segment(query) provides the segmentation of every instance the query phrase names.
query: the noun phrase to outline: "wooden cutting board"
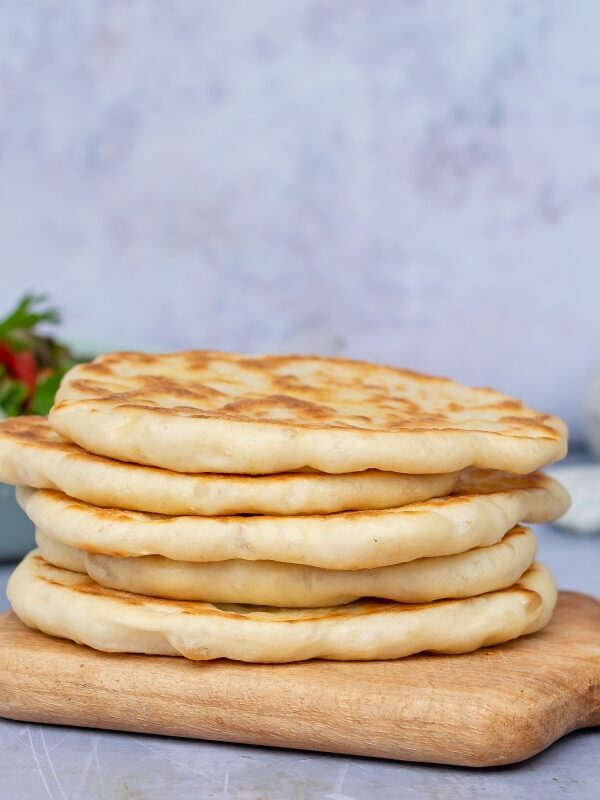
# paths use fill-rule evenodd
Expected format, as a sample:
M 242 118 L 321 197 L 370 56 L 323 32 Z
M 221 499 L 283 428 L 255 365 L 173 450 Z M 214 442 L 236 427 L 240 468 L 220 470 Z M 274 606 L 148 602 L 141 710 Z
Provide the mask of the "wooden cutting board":
M 228 661 L 190 662 L 177 658 L 102 653 L 30 630 L 10 612 L 0 616 L 0 714 L 11 719 L 111 729 L 419 761 L 475 766 L 490 766 L 515 762 L 533 755 L 573 729 L 600 724 L 600 603 L 587 595 L 562 592 L 554 619 L 543 632 L 510 643 L 461 656 L 420 655 L 397 661 L 357 663 L 315 661 L 284 665 L 251 665 Z

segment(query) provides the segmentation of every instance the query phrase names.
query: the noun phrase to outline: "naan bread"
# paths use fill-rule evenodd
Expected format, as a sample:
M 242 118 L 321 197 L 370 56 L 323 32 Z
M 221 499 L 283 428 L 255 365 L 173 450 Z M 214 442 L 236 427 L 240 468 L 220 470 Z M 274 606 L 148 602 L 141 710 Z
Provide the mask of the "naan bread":
M 553 578 L 545 567 L 535 563 L 513 587 L 473 597 L 413 605 L 378 601 L 358 601 L 348 605 L 316 609 L 291 609 L 164 600 L 103 588 L 86 576 L 49 565 L 35 550 L 20 563 L 9 580 L 8 595 L 16 615 L 28 626 L 105 651 L 181 656 L 196 660 L 208 660 L 223 657 L 241 661 L 275 663 L 321 658 L 339 660 L 394 659 L 423 651 L 461 653 L 496 644 L 539 630 L 550 619 L 557 597 Z
M 459 473 L 436 475 L 405 475 L 375 470 L 341 475 L 307 472 L 260 476 L 205 474 L 184 474 L 158 468 L 130 464 L 88 453 L 73 443 L 64 441 L 49 427 L 46 418 L 30 416 L 0 421 L 0 481 L 39 488 L 58 489 L 73 497 L 101 506 L 169 514 L 229 515 L 243 513 L 281 515 L 327 513 L 350 510 L 389 508 L 448 494 L 457 485 Z
M 454 555 L 420 559 L 407 563 L 367 570 L 340 571 L 269 561 L 230 560 L 203 564 L 170 560 L 160 556 L 125 558 L 88 553 L 53 540 L 41 531 L 36 532 L 36 542 L 44 560 L 56 566 L 87 574 L 101 586 L 156 597 L 181 600 L 303 608 L 338 605 L 369 597 L 412 603 L 421 603 L 445 598 L 468 597 L 508 587 L 515 583 L 533 562 L 536 550 L 536 538 L 529 528 L 516 527 L 497 544 Z
M 401 563 L 423 557 L 448 555 L 495 543 L 519 522 L 547 522 L 559 517 L 569 506 L 569 497 L 560 484 L 544 475 L 515 476 L 504 473 L 470 470 L 463 476 L 456 494 L 395 509 L 322 515 L 281 517 L 255 516 L 218 517 L 164 516 L 96 507 L 53 491 L 18 488 L 17 499 L 37 527 L 55 540 L 82 550 L 124 557 L 159 555 L 178 561 L 211 562 L 233 559 L 274 561 L 314 566 L 334 570 L 367 569 Z
M 340 359 L 296 356 L 249 357 L 224 353 L 197 351 L 164 355 L 113 353 L 73 368 L 64 378 L 49 420 L 57 432 L 92 452 L 122 460 L 180 471 L 259 474 L 284 472 L 308 467 L 331 473 L 345 473 L 372 469 L 418 474 L 454 472 L 470 465 L 525 474 L 566 455 L 566 428 L 559 419 L 531 410 L 515 399 L 489 389 L 471 388 L 450 381 L 403 370 Z

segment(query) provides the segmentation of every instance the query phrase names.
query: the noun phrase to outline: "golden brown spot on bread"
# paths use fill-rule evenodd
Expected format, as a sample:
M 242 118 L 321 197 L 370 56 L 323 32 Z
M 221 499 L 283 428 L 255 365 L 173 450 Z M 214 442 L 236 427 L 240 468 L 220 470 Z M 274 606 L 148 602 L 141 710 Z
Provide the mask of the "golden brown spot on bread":
M 518 410 L 523 408 L 523 403 L 515 399 L 510 398 L 506 398 L 497 402 L 480 406 L 484 409 L 501 410 Z
M 124 359 L 133 363 L 148 365 L 159 363 L 162 358 L 159 354 L 151 354 L 135 351 L 118 351 L 120 352 L 109 353 L 96 359 L 93 363 L 104 362 L 104 363 L 120 365 Z M 87 365 L 84 366 L 87 370 Z
M 212 359 L 210 352 L 200 351 L 189 351 L 183 354 L 183 358 L 188 368 L 195 370 L 196 369 L 204 369 L 209 365 Z
M 295 391 L 310 388 L 301 384 L 298 376 L 288 373 L 283 374 L 274 374 L 272 380 L 274 385 L 279 388 L 286 389 L 290 389 Z
M 83 393 L 93 393 L 100 397 L 112 397 L 115 393 L 115 388 L 109 385 L 105 385 L 92 381 L 84 379 L 73 379 L 70 385 L 75 389 Z
M 238 400 L 227 404 L 220 409 L 226 413 L 233 413 L 248 416 L 254 413 L 263 414 L 271 412 L 273 408 L 282 409 L 292 409 L 307 417 L 313 417 L 317 419 L 329 418 L 335 412 L 326 407 L 288 395 L 268 395 L 264 397 Z
M 223 393 L 212 387 L 205 384 L 197 383 L 190 383 L 184 386 L 173 380 L 161 375 L 141 375 L 138 379 L 143 386 L 145 391 L 152 393 L 165 394 L 174 397 L 195 400 L 205 400 L 211 398 L 224 397 Z M 123 396 L 128 397 L 127 392 Z
M 88 372 L 92 372 L 93 374 L 106 375 L 111 375 L 112 373 L 108 366 L 104 363 L 92 361 L 93 362 L 88 363 L 86 368 Z

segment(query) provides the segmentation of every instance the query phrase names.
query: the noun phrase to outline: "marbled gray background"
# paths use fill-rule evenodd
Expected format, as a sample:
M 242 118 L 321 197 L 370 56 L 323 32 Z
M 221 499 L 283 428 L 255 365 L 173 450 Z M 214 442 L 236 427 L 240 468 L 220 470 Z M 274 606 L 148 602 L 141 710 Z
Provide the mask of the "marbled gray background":
M 580 407 L 589 369 L 600 357 L 600 5 L 592 0 L 488 2 L 469 1 L 244 0 L 175 2 L 6 0 L 0 4 L 0 233 L 3 311 L 25 287 L 49 290 L 63 307 L 67 336 L 121 346 L 230 348 L 250 351 L 313 350 L 367 357 L 493 385 L 567 417 L 577 438 L 581 432 Z

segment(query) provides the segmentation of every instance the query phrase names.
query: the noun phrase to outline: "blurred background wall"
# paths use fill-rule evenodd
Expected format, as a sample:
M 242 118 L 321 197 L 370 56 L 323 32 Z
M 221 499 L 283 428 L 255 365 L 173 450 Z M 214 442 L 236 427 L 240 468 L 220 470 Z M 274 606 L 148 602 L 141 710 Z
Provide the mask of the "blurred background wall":
M 590 0 L 574 3 L 528 0 L 505 2 L 253 0 L 167 2 L 21 0 L 0 5 L 0 233 L 3 312 L 27 288 L 48 291 L 64 311 L 65 336 L 112 346 L 160 348 L 202 347 L 264 351 L 300 350 L 371 358 L 495 386 L 568 418 L 576 439 L 581 435 L 581 399 L 591 366 L 600 359 L 600 5 Z

